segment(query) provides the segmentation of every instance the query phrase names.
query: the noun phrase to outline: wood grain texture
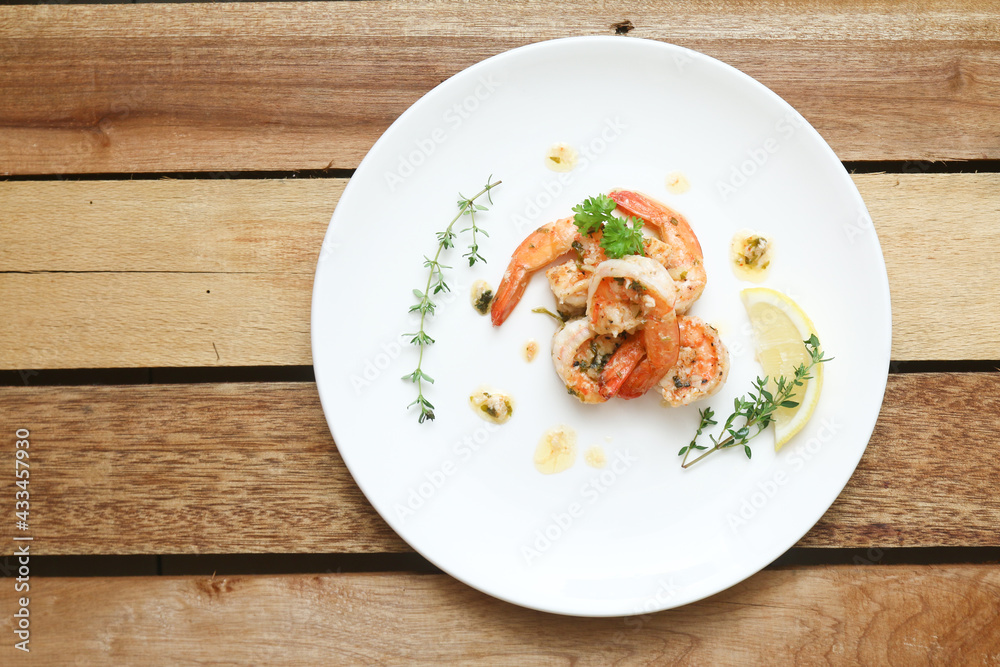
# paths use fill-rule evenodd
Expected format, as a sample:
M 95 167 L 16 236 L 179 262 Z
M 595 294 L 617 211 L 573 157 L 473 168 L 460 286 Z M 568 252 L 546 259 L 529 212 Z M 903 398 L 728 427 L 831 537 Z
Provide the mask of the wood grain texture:
M 0 200 L 7 204 L 0 212 L 0 299 L 6 313 L 0 322 L 0 368 L 54 368 L 281 365 L 310 365 L 309 318 L 312 281 L 325 230 L 346 180 L 217 180 L 0 183 Z
M 312 278 L 331 213 L 346 183 L 341 179 L 285 180 L 203 180 L 39 182 L 0 182 L 0 300 L 5 310 L 0 322 L 0 369 L 276 365 L 310 365 L 309 320 Z M 1000 245 L 1000 174 L 875 174 L 854 176 L 869 207 L 886 257 L 893 304 L 893 359 L 996 359 L 1000 343 L 1000 274 L 991 249 Z M 852 240 L 870 233 L 870 229 L 850 220 L 844 231 Z
M 39 554 L 402 552 L 408 550 L 361 495 L 338 455 L 322 413 L 314 385 L 305 383 L 0 388 L 0 434 L 27 427 L 31 432 L 32 548 Z M 916 374 L 891 377 L 882 413 L 865 456 L 840 498 L 799 545 L 815 547 L 1000 546 L 1000 500 L 994 492 L 1000 473 L 995 456 L 955 456 L 955 450 L 968 451 L 993 436 L 1000 407 L 1000 374 Z M 0 522 L 0 553 L 11 553 L 13 524 Z M 0 497 L 12 497 L 13 475 L 0 477 Z M 936 408 L 927 410 L 930 395 Z
M 114 273 L 84 273 L 0 274 L 0 298 L 10 316 L 4 318 L 0 368 L 23 368 L 28 359 L 42 362 L 27 367 L 133 367 L 239 365 L 280 365 L 310 363 L 309 320 L 312 275 L 188 273 Z
M 31 485 L 33 550 L 38 554 L 165 553 L 276 553 L 409 551 L 367 503 L 341 460 L 324 419 L 314 384 L 237 384 L 11 389 L 0 389 L 0 422 L 10 431 L 26 427 L 31 433 Z M 10 482 L 0 482 L 13 495 L 13 474 Z
M 800 546 L 1000 546 L 1000 500 L 994 492 L 1000 482 L 1000 463 L 978 455 L 964 456 L 989 442 L 1000 423 L 1000 374 L 965 374 L 931 373 L 923 374 L 890 375 L 880 415 L 867 450 L 845 490 L 819 523 L 799 542 Z
M 992 250 L 1000 245 L 1000 174 L 854 175 L 854 180 L 867 205 L 881 244 L 889 278 L 893 321 L 892 358 L 898 360 L 925 360 L 1000 359 L 1000 311 L 994 304 L 1000 304 L 1000 268 Z M 866 233 L 855 224 L 854 228 L 845 227 L 845 233 L 855 239 Z
M 480 60 L 512 48 L 547 39 L 580 35 L 612 35 L 627 20 L 634 28 L 628 35 L 680 44 L 718 58 L 761 80 L 805 115 L 844 160 L 1000 158 L 1000 11 L 995 3 L 972 0 L 957 2 L 733 2 L 592 2 L 569 0 L 545 3 L 481 1 L 459 3 L 435 2 L 161 4 L 72 7 L 3 7 L 0 16 L 0 101 L 0 173 L 106 173 L 147 171 L 351 168 L 400 112 L 441 81 Z
M 0 650 L 5 661 L 29 664 L 59 664 L 70 654 L 81 664 L 383 664 L 596 665 L 617 664 L 745 665 L 749 664 L 912 665 L 948 664 L 993 665 L 1000 661 L 1000 568 L 995 565 L 944 565 L 940 566 L 812 567 L 766 570 L 728 590 L 694 604 L 664 612 L 620 618 L 571 618 L 523 609 L 489 597 L 443 575 L 365 574 L 356 575 L 31 579 L 31 655 L 22 655 L 7 641 Z M 1 624 L 9 637 L 15 609 L 13 594 L 0 600 Z M 673 589 L 650 591 L 650 600 L 683 591 L 675 584 Z
M 313 275 L 322 239 L 348 179 L 162 179 L 133 181 L 46 181 L 0 182 L 0 272 L 147 273 L 171 273 Z

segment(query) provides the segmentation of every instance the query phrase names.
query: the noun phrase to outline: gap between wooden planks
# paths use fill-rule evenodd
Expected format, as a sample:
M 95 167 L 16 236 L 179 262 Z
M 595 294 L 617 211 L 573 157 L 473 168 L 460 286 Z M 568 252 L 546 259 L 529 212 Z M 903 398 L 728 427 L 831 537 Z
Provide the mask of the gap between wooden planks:
M 995 664 L 1000 654 L 1000 569 L 997 565 L 833 566 L 765 570 L 726 591 L 681 608 L 645 615 L 641 603 L 629 618 L 576 618 L 531 611 L 489 597 L 447 576 L 399 574 L 31 579 L 31 655 L 22 655 L 7 641 L 0 651 L 7 661 L 57 663 L 72 655 L 76 660 L 96 664 L 207 663 L 289 665 L 342 663 L 538 665 L 673 664 L 746 665 L 766 656 L 769 664 Z M 12 627 L 16 595 L 0 599 L 3 626 Z M 679 594 L 679 586 L 668 581 L 660 590 L 650 590 L 650 602 Z
M 311 365 L 309 326 L 312 279 L 318 257 L 334 250 L 321 248 L 326 226 L 347 181 L 339 179 L 291 180 L 217 180 L 0 182 L 0 299 L 5 311 L 0 323 L 0 369 L 280 365 Z M 1000 244 L 1000 174 L 873 174 L 854 177 L 872 215 L 885 255 L 892 293 L 894 360 L 995 359 L 1000 343 L 1000 274 L 993 249 Z M 849 239 L 869 233 L 855 221 L 844 222 Z
M 336 450 L 312 383 L 234 384 L 0 388 L 0 434 L 26 427 L 31 433 L 31 506 L 32 552 L 38 554 L 132 554 L 401 552 L 409 549 L 375 512 L 354 483 Z M 995 457 L 972 453 L 995 432 L 995 416 L 1000 410 L 1000 374 L 914 374 L 890 376 L 880 418 L 865 456 L 841 496 L 798 546 L 830 547 L 997 546 L 1000 504 L 995 488 L 1000 469 Z M 13 553 L 13 521 L 0 523 L 0 553 Z M 13 475 L 0 476 L 0 497 L 13 497 Z M 421 471 L 414 471 L 414 487 L 424 481 Z M 461 470 L 464 462 L 457 454 L 455 464 Z
M 583 35 L 610 35 L 631 25 L 628 35 L 676 43 L 711 55 L 754 76 L 797 108 L 846 160 L 1000 158 L 1000 8 L 977 0 L 899 5 L 893 2 L 690 2 L 592 3 L 580 0 L 539 3 L 478 0 L 464 3 L 430 2 L 169 4 L 0 7 L 0 115 L 0 174 L 313 169 L 353 168 L 390 123 L 423 94 L 458 71 L 505 50 L 546 39 Z M 614 81 L 594 83 L 614 94 Z

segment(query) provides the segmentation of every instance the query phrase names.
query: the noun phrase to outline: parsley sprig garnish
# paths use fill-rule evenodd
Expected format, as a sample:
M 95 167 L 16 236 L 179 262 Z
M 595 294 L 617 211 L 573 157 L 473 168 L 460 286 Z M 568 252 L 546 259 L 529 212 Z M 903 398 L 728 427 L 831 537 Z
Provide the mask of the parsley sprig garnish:
M 600 244 L 609 258 L 618 259 L 629 254 L 644 255 L 644 245 L 641 230 L 643 223 L 641 219 L 630 217 L 625 219 L 611 215 L 618 205 L 612 199 L 602 194 L 585 200 L 571 209 L 575 212 L 574 221 L 581 234 L 588 235 L 603 229 L 603 234 Z
M 773 420 L 773 414 L 779 407 L 792 408 L 798 406 L 798 402 L 791 399 L 797 388 L 812 378 L 810 371 L 819 364 L 832 360 L 823 356 L 818 339 L 814 333 L 804 343 L 810 356 L 810 364 L 799 364 L 790 380 L 782 376 L 776 380 L 773 394 L 765 388 L 768 383 L 769 377 L 757 378 L 754 382 L 754 389 L 742 397 L 734 398 L 734 411 L 727 419 L 722 430 L 726 437 L 717 440 L 715 436 L 709 435 L 713 444 L 711 448 L 697 444 L 697 440 L 707 426 L 716 425 L 712 408 L 699 410 L 701 420 L 694 438 L 691 443 L 681 448 L 677 455 L 684 456 L 681 468 L 688 468 L 712 453 L 724 449 L 742 446 L 747 457 L 751 459 L 752 453 L 748 442 L 766 428 Z M 696 450 L 703 453 L 689 461 L 688 457 Z
M 486 206 L 475 203 L 477 199 L 485 194 L 492 205 L 491 190 L 501 184 L 501 181 L 491 182 L 491 175 L 485 187 L 479 192 L 471 197 L 466 197 L 460 193 L 458 202 L 459 212 L 444 230 L 436 233 L 438 247 L 433 259 L 425 256 L 423 266 L 428 268 L 428 276 L 424 290 L 414 289 L 413 294 L 418 300 L 408 311 L 420 313 L 419 332 L 404 334 L 412 336 L 410 343 L 419 347 L 419 353 L 417 367 L 412 373 L 402 376 L 402 380 L 408 380 L 417 385 L 418 398 L 406 407 L 418 406 L 420 410 L 418 419 L 419 423 L 435 419 L 434 407 L 423 394 L 424 382 L 433 384 L 435 380 L 422 369 L 422 365 L 425 348 L 436 341 L 426 333 L 425 324 L 428 315 L 433 315 L 436 307 L 432 299 L 432 295 L 451 290 L 444 278 L 443 269 L 453 268 L 440 262 L 441 255 L 444 250 L 453 248 L 457 233 L 452 230 L 456 222 L 464 216 L 469 216 L 471 225 L 458 233 L 472 231 L 472 239 L 468 252 L 462 256 L 468 259 L 470 267 L 478 262 L 487 262 L 479 253 L 477 234 L 488 236 L 487 232 L 476 225 L 476 213 L 489 210 Z
M 612 218 L 611 214 L 617 207 L 616 202 L 604 195 L 585 199 L 583 203 L 573 207 L 575 224 L 582 234 L 588 235 L 601 229 L 606 221 Z

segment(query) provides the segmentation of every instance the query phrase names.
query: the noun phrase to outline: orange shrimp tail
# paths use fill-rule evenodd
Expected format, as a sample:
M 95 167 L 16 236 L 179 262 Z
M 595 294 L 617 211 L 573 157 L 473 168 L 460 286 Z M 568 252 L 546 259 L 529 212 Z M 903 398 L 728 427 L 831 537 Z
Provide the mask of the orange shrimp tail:
M 507 269 L 499 286 L 491 306 L 491 319 L 494 326 L 501 326 L 521 299 L 530 279 L 529 272 L 522 266 L 513 263 Z
M 642 331 L 647 357 L 652 365 L 656 383 L 678 362 L 680 348 L 680 334 L 677 318 L 672 310 L 656 327 L 646 326 Z
M 685 217 L 678 212 L 659 202 L 637 192 L 625 190 L 617 190 L 611 192 L 609 196 L 625 214 L 638 217 L 657 228 L 658 231 L 665 232 L 671 225 L 676 233 L 683 239 L 686 245 L 698 254 L 702 254 L 700 243 Z
M 616 303 L 616 297 L 613 292 L 610 283 L 609 279 L 604 279 L 599 282 L 594 290 L 594 297 L 588 300 L 588 310 L 587 314 L 593 326 L 596 326 L 606 318 L 606 311 Z
M 651 389 L 656 386 L 657 382 L 654 378 L 653 373 L 653 367 L 647 358 L 643 358 L 632 372 L 622 384 L 617 394 L 618 397 L 625 400 L 629 400 L 641 397 Z
M 630 375 L 645 356 L 645 351 L 640 334 L 636 333 L 629 336 L 626 340 L 615 352 L 607 363 L 602 373 L 600 381 L 601 386 L 600 393 L 604 398 L 609 399 L 618 394 L 620 389 Z

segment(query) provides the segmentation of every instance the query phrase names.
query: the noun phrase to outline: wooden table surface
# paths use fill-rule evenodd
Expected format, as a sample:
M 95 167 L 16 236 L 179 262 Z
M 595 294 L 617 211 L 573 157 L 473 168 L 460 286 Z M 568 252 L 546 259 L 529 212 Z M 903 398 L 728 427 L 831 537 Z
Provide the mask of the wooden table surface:
M 679 663 L 1000 664 L 1000 416 L 1000 268 L 1000 3 L 971 0 L 916 2 L 830 0 L 771 2 L 471 2 L 325 2 L 0 6 L 0 435 L 3 575 L 17 576 L 16 537 L 30 534 L 30 593 L 16 593 L 13 578 L 0 585 L 0 664 L 358 663 Z M 322 415 L 310 367 L 309 310 L 313 271 L 331 212 L 360 159 L 393 119 L 434 85 L 475 62 L 514 47 L 554 37 L 617 34 L 678 43 L 718 58 L 756 77 L 801 111 L 846 163 L 872 214 L 890 275 L 894 324 L 891 374 L 879 422 L 859 468 L 837 502 L 797 546 L 767 569 L 725 592 L 681 609 L 624 619 L 576 619 L 528 611 L 487 597 L 434 570 L 390 530 L 360 494 L 339 456 Z M 15 431 L 30 429 L 30 531 L 15 529 Z M 19 596 L 30 596 L 30 654 L 15 649 Z

